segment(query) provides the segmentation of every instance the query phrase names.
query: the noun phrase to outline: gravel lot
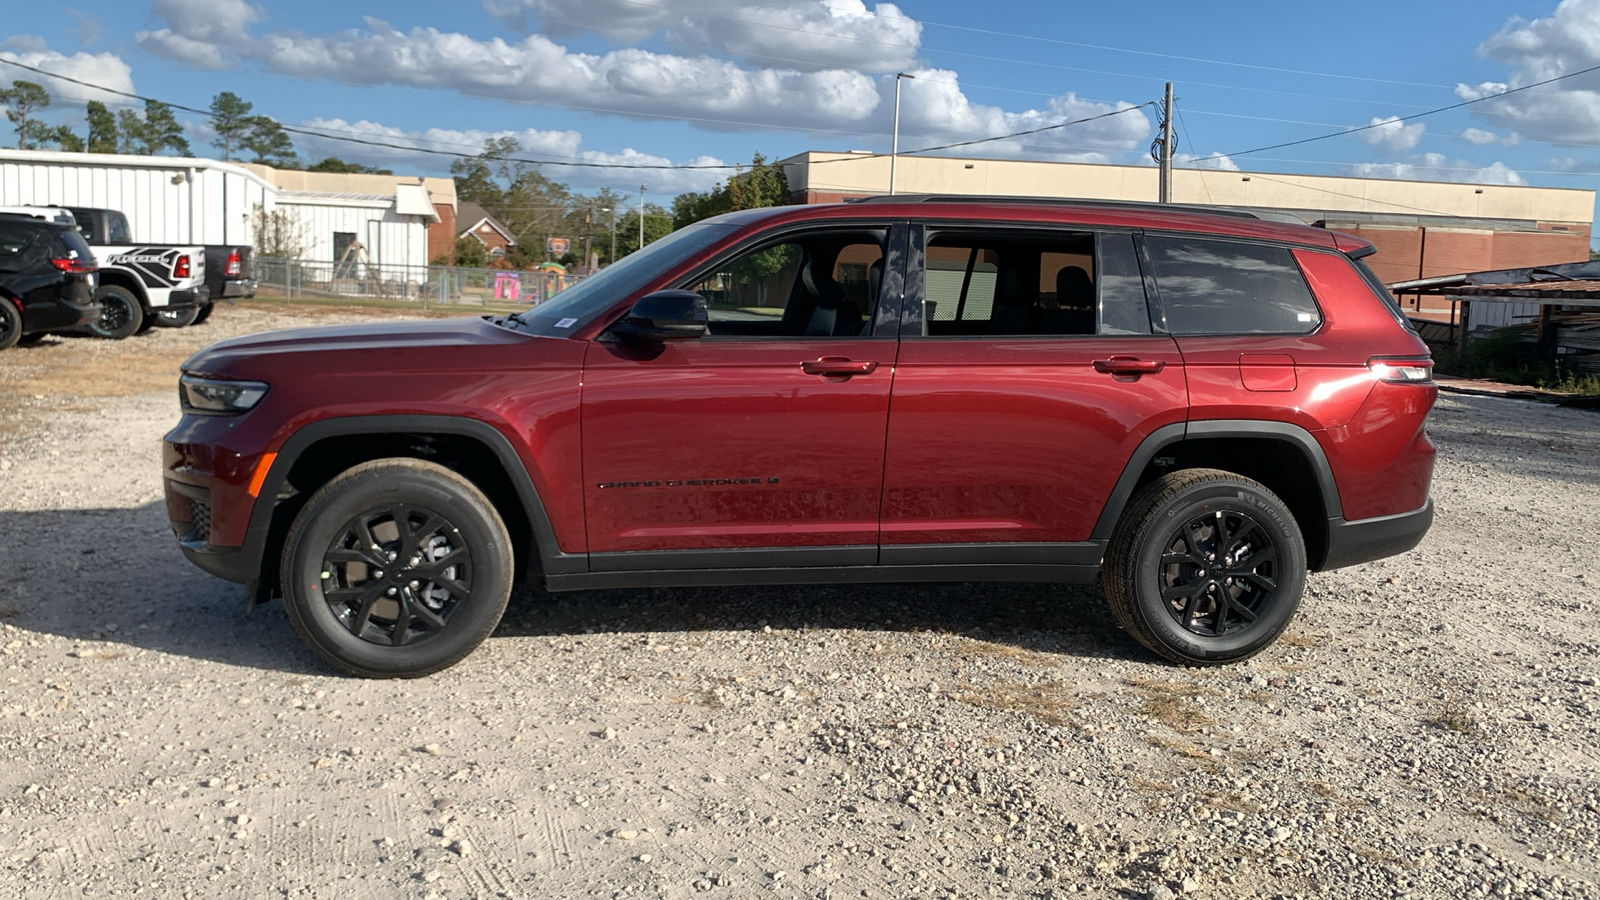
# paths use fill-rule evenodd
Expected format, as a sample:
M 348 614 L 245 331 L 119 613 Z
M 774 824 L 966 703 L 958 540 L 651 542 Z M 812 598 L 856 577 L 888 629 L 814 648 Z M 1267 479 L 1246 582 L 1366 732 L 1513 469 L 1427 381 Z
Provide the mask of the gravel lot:
M 1192 671 L 1161 663 L 1116 631 L 1096 589 L 1001 585 L 685 589 L 556 595 L 519 591 L 498 634 L 455 669 L 415 682 L 369 682 L 336 675 L 297 642 L 277 602 L 246 616 L 243 590 L 189 566 L 168 534 L 160 498 L 158 438 L 176 420 L 175 365 L 196 347 L 234 333 L 374 314 L 261 306 L 223 308 L 209 325 L 113 342 L 62 340 L 0 353 L 0 678 L 0 895 L 214 897 L 1152 897 L 1600 897 L 1600 415 L 1507 400 L 1447 396 L 1436 411 L 1438 521 L 1422 547 L 1404 557 L 1312 577 L 1300 616 L 1280 644 L 1244 666 Z

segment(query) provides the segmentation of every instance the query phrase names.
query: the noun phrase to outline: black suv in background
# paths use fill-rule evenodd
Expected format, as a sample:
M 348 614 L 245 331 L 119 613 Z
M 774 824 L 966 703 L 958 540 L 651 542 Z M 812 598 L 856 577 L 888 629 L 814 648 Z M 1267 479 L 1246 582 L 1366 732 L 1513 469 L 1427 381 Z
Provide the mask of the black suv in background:
M 22 342 L 34 340 L 48 332 L 72 329 L 99 316 L 99 304 L 94 298 L 98 277 L 98 264 L 88 244 L 74 228 L 30 217 L 0 214 L 0 351 Z

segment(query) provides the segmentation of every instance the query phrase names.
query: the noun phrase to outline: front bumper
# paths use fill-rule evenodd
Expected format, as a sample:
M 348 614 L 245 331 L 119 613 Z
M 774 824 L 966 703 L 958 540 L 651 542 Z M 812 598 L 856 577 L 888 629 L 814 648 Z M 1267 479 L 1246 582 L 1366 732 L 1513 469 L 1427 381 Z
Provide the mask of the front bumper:
M 1421 508 L 1406 513 L 1348 522 L 1341 517 L 1330 518 L 1328 524 L 1329 538 L 1327 555 L 1318 570 L 1324 571 L 1353 565 L 1404 553 L 1418 545 L 1430 527 L 1435 513 L 1431 496 Z

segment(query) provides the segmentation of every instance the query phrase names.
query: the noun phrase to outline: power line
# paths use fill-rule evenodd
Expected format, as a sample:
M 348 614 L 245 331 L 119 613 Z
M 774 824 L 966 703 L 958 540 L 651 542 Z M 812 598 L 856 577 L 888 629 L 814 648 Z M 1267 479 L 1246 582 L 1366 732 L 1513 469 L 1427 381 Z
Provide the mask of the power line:
M 1300 145 L 1339 136 L 1365 131 L 1465 107 L 1488 100 L 1500 98 L 1600 70 L 1600 64 L 1530 84 L 1423 112 L 1401 117 L 1394 117 L 1367 125 L 1293 141 L 1279 143 L 1249 150 L 1226 154 L 1231 157 L 1242 156 Z

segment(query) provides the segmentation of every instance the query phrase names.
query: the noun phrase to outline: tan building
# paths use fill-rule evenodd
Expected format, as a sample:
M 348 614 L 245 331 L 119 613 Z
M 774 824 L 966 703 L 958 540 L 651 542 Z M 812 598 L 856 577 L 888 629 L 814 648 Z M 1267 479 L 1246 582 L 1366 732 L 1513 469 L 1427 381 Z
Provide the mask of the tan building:
M 1172 202 L 1290 213 L 1310 223 L 1356 234 L 1373 241 L 1379 252 L 1367 261 L 1385 283 L 1481 270 L 1515 268 L 1588 260 L 1596 192 L 1587 190 L 1176 168 L 1173 172 Z M 1157 167 L 911 156 L 900 156 L 895 163 L 896 193 L 1029 196 L 1156 202 L 1160 174 Z M 890 158 L 863 152 L 807 152 L 781 161 L 797 202 L 822 203 L 888 193 Z

